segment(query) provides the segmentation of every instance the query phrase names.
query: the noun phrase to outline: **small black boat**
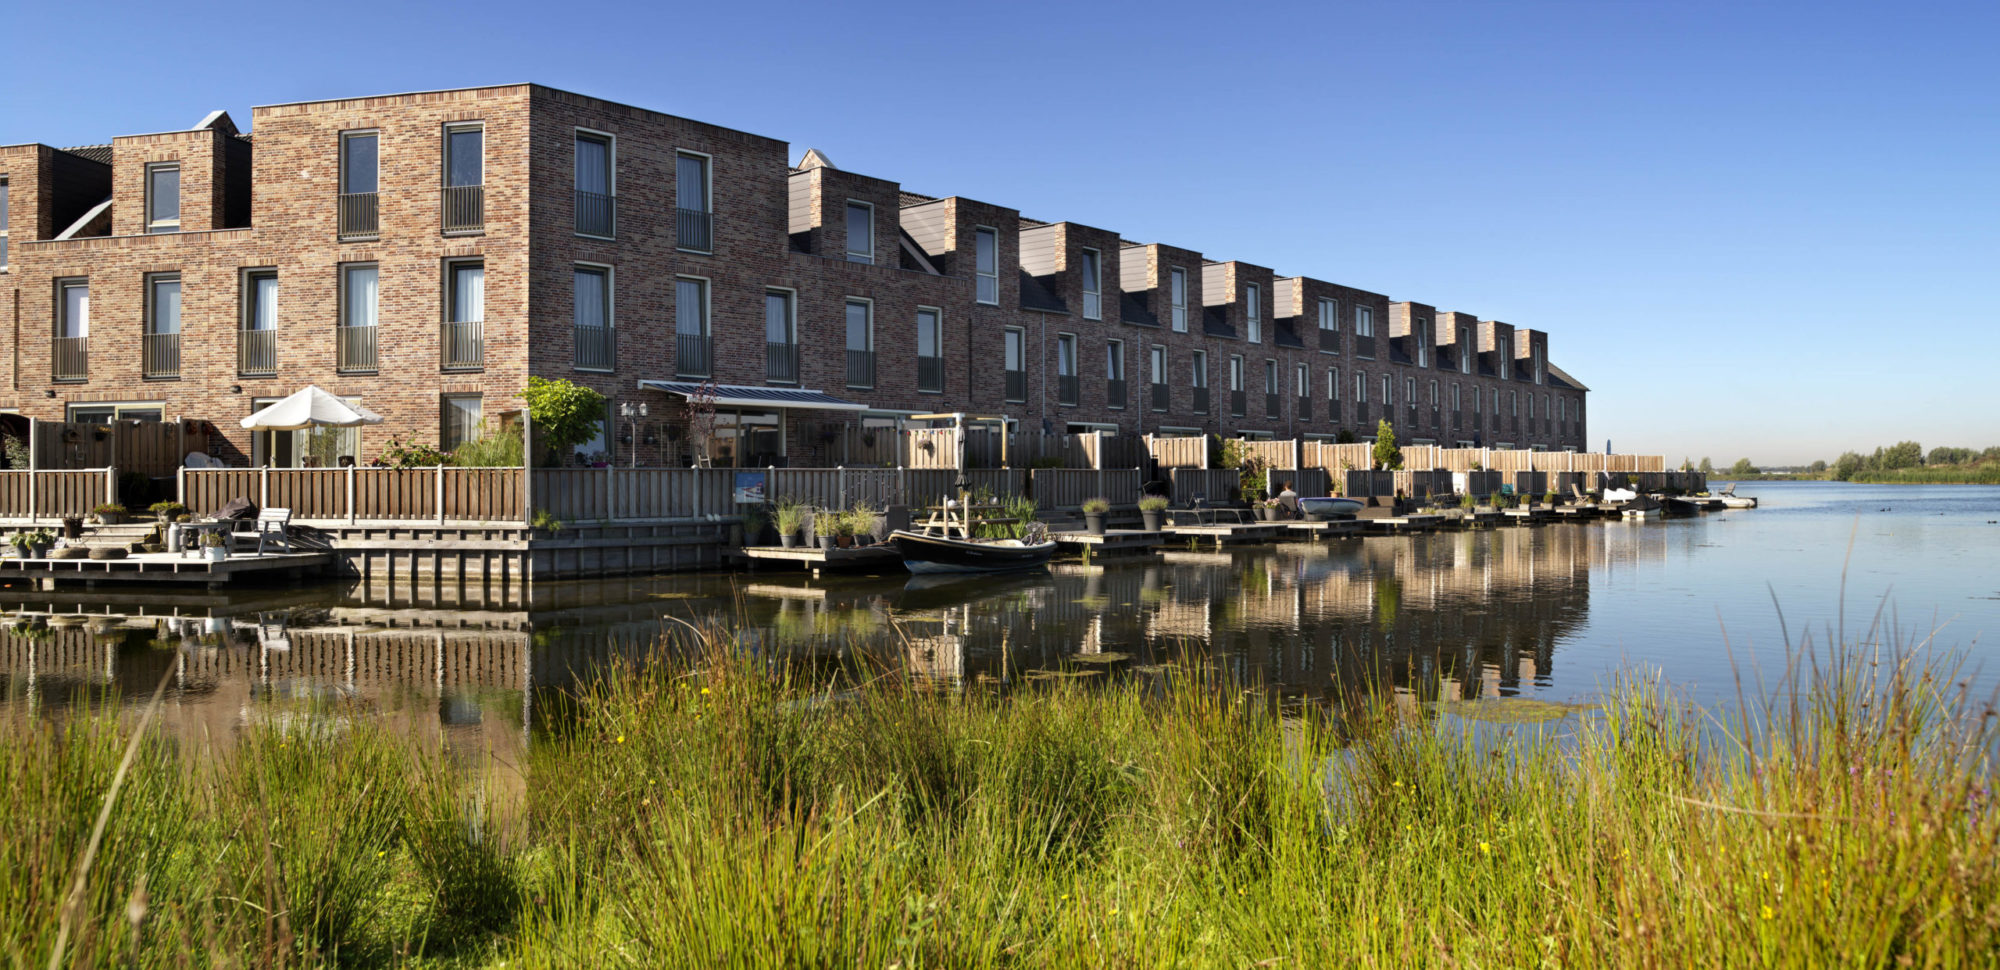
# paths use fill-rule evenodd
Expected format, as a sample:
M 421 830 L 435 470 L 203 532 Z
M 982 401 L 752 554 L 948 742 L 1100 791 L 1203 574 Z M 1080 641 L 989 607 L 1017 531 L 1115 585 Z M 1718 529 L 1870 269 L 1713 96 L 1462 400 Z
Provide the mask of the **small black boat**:
M 890 542 L 902 556 L 905 565 L 912 574 L 1001 572 L 1045 567 L 1057 547 L 1053 539 L 1030 543 L 1015 539 L 965 539 L 896 529 L 889 537 Z
M 1698 515 L 1701 510 L 1700 504 L 1685 498 L 1668 496 L 1661 499 L 1664 515 L 1672 517 L 1684 517 Z

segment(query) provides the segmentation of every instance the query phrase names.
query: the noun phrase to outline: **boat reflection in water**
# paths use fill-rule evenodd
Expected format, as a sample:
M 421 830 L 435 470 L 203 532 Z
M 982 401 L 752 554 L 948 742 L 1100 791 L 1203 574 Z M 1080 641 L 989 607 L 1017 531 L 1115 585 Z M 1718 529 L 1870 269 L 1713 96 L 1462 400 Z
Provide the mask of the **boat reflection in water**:
M 170 691 L 161 727 L 171 733 L 225 741 L 245 725 L 307 709 L 373 712 L 411 735 L 504 750 L 530 743 L 551 701 L 614 662 L 639 660 L 682 623 L 726 631 L 743 648 L 804 669 L 905 669 L 943 684 L 1016 684 L 1108 654 L 1130 659 L 1096 667 L 1112 674 L 1186 661 L 1299 701 L 1339 702 L 1366 684 L 1388 684 L 1417 698 L 1589 693 L 1596 682 L 1553 686 L 1556 650 L 1584 624 L 1592 576 L 1664 555 L 1664 532 L 1607 525 L 1275 545 L 1225 552 L 1173 551 L 1127 565 L 1054 564 L 1047 572 L 969 577 L 858 576 L 815 583 L 795 574 L 713 574 L 538 585 L 514 600 L 489 600 L 430 587 L 266 591 L 214 595 L 5 591 L 12 626 L 0 627 L 0 712 L 55 719 L 113 696 L 135 706 L 166 676 Z

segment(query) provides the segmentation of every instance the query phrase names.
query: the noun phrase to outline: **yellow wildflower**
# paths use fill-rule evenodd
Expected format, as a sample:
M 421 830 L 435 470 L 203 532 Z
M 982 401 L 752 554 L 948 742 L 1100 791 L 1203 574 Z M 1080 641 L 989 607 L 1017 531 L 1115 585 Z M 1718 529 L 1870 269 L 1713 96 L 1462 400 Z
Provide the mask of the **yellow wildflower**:
M 1761 907 L 1761 918 L 1764 920 L 1772 920 L 1775 916 L 1775 911 L 1770 905 L 1765 905 Z
M 1479 851 L 1483 854 L 1490 855 L 1491 849 L 1489 842 L 1481 841 L 1478 845 Z
M 700 690 L 700 694 L 705 696 L 711 693 L 710 688 L 704 687 Z
M 616 736 L 615 743 L 622 744 L 625 740 L 623 734 Z

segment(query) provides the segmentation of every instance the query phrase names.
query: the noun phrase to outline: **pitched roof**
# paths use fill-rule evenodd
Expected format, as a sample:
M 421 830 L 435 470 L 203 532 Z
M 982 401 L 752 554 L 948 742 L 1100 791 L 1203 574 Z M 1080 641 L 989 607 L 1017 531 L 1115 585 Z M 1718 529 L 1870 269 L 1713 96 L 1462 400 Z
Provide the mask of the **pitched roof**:
M 1233 338 L 1237 336 L 1236 331 L 1227 321 L 1227 317 L 1223 305 L 1203 306 L 1202 316 L 1203 332 L 1207 335 Z
M 1548 363 L 1547 368 L 1552 380 L 1558 381 L 1562 385 L 1569 388 L 1588 392 L 1589 388 L 1554 364 Z
M 99 164 L 111 165 L 113 161 L 112 146 L 108 144 L 98 145 L 81 146 L 61 149 L 62 151 Z
M 939 201 L 938 197 L 934 197 L 899 189 L 899 207 L 907 207 Z
M 1060 313 L 1068 313 L 1069 309 L 1064 301 L 1048 289 L 1042 281 L 1051 277 L 1036 278 L 1030 275 L 1024 270 L 1019 273 L 1021 295 L 1020 304 L 1023 309 Z
M 1147 306 L 1133 291 L 1120 291 L 1120 307 L 1121 319 L 1128 323 L 1159 328 L 1160 323 Z
M 1296 318 L 1286 318 L 1275 321 L 1273 335 L 1273 341 L 1276 346 L 1291 348 L 1303 348 L 1305 345 L 1296 330 L 1294 322 Z

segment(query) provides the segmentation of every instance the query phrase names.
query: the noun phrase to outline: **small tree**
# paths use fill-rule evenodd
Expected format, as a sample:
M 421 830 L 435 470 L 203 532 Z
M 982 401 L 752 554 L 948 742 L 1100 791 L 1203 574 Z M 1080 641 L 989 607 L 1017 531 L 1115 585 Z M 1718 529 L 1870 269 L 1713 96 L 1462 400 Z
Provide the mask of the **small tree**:
M 715 407 L 716 385 L 711 379 L 700 384 L 688 399 L 689 419 L 689 437 L 695 466 L 703 468 L 710 467 L 712 460 L 711 448 L 716 424 Z
M 553 380 L 531 376 L 523 395 L 528 405 L 534 443 L 542 447 L 545 456 L 555 456 L 595 438 L 600 432 L 606 411 L 606 397 L 599 392 L 564 379 Z
M 1710 458 L 1705 456 L 1699 463 L 1699 471 L 1705 475 L 1713 475 L 1715 470 Z
M 1818 474 L 1825 473 L 1828 469 L 1828 463 L 1823 460 L 1816 460 L 1807 468 L 1811 473 Z
M 1372 456 L 1377 469 L 1398 470 L 1402 468 L 1402 458 L 1393 428 L 1387 419 L 1378 420 L 1377 435 Z
M 1729 470 L 1729 474 L 1735 476 L 1748 476 L 1758 474 L 1758 470 L 1747 457 L 1738 459 Z

